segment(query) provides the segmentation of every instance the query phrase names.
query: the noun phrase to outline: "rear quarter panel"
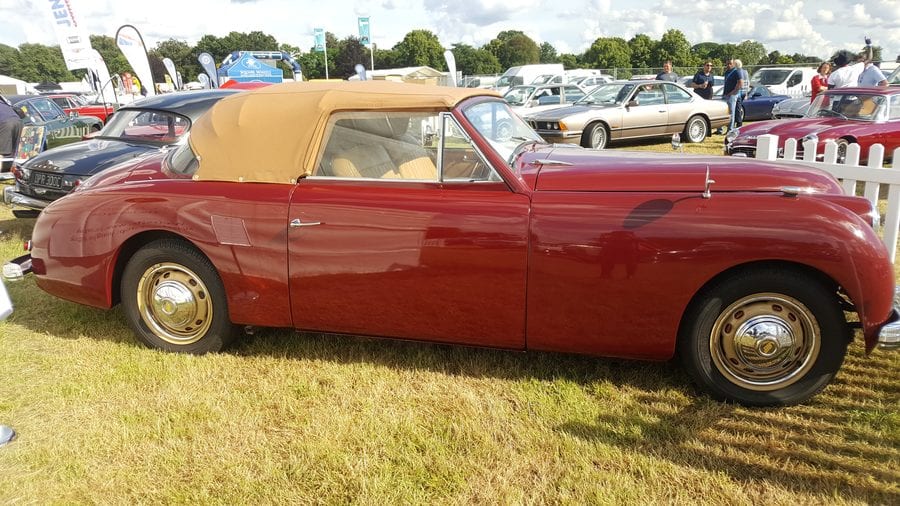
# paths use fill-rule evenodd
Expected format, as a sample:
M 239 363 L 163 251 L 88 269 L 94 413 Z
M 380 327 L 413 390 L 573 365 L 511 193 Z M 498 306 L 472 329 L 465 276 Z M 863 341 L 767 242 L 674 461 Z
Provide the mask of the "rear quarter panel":
M 90 306 L 111 307 L 117 297 L 115 283 L 118 264 L 123 264 L 128 242 L 142 237 L 155 237 L 162 233 L 183 238 L 193 244 L 209 258 L 219 272 L 226 289 L 231 319 L 234 323 L 270 326 L 290 326 L 286 247 L 287 203 L 294 185 L 197 182 L 186 180 L 127 183 L 107 188 L 78 192 L 53 203 L 41 214 L 36 225 L 32 253 L 38 285 L 52 294 Z

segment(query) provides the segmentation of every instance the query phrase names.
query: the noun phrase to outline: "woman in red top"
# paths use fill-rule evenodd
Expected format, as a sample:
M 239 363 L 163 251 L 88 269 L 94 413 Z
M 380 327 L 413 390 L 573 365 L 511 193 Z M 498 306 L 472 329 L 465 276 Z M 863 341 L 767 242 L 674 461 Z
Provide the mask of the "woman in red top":
M 811 103 L 813 101 L 819 92 L 827 90 L 828 84 L 828 77 L 831 67 L 829 62 L 823 62 L 817 69 L 817 75 L 812 77 L 811 82 Z

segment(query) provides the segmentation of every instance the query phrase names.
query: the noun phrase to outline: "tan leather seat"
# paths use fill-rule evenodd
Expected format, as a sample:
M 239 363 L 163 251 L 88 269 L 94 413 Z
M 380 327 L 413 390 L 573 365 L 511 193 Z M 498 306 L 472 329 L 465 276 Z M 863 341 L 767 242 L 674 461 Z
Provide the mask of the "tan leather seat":
M 401 177 L 395 169 L 395 165 L 383 146 L 377 145 L 358 145 L 348 150 L 337 154 L 333 158 L 331 164 L 332 174 L 337 177 L 356 178 L 384 178 L 391 179 Z

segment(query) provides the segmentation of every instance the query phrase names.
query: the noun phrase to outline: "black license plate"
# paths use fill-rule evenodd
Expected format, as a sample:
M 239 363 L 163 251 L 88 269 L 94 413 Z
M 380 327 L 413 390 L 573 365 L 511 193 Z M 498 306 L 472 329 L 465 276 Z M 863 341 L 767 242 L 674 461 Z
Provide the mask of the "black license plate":
M 35 172 L 32 177 L 32 183 L 35 185 L 57 189 L 61 189 L 63 177 L 61 175 Z

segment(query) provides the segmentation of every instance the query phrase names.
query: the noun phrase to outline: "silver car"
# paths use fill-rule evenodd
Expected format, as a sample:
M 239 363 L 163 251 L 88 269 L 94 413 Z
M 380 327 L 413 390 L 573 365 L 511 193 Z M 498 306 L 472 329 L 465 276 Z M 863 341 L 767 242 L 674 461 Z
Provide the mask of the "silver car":
M 809 109 L 811 103 L 811 99 L 809 95 L 799 97 L 781 101 L 775 104 L 772 109 L 772 115 L 774 119 L 791 118 L 797 118 L 804 117 Z
M 727 104 L 723 101 L 705 100 L 676 83 L 652 80 L 637 81 L 621 81 L 600 85 L 589 94 L 571 105 L 527 115 L 525 119 L 546 141 L 560 143 L 577 143 L 587 148 L 604 149 L 613 140 L 666 136 L 681 132 L 686 142 L 701 143 L 711 130 L 728 124 L 729 116 Z

